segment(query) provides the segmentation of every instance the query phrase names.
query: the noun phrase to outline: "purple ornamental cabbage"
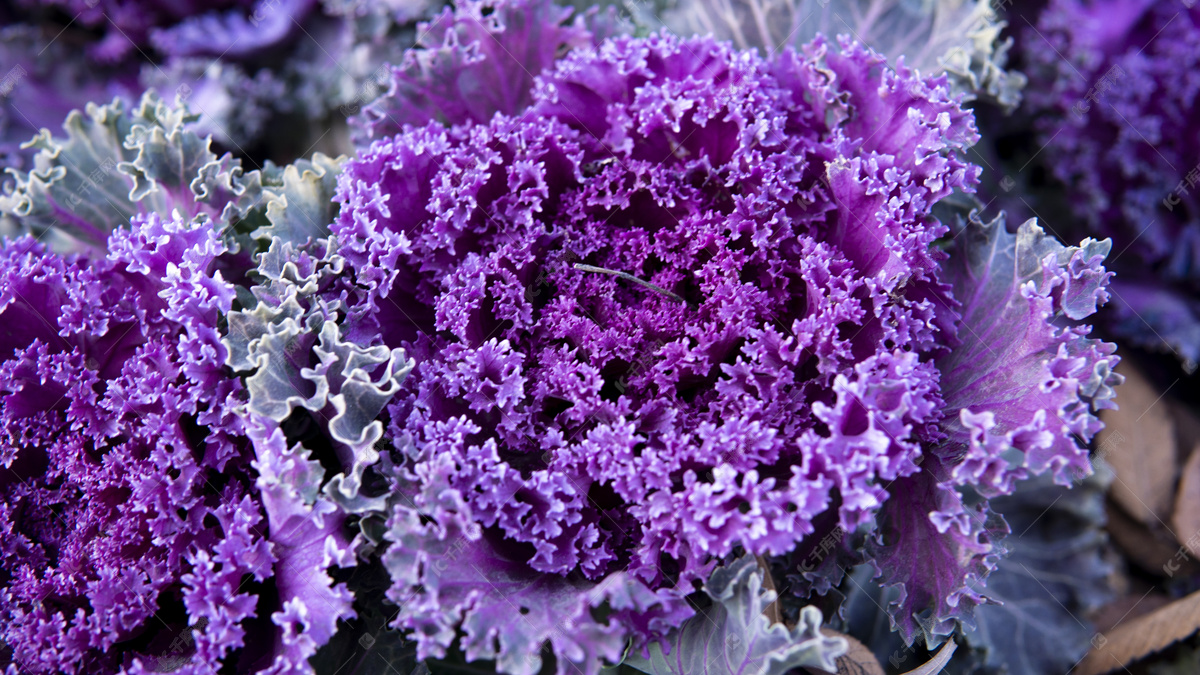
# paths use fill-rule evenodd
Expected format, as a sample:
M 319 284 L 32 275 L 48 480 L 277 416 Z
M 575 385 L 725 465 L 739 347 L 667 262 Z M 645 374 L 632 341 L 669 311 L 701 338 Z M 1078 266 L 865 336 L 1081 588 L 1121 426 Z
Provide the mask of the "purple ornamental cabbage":
M 1038 19 L 1036 32 L 1031 28 L 1022 35 L 1022 48 L 1034 86 L 1029 99 L 1050 172 L 1064 185 L 1068 202 L 1064 211 L 1074 217 L 1066 231 L 1111 237 L 1121 254 L 1111 263 L 1118 276 L 1109 289 L 1116 301 L 1102 316 L 1114 334 L 1144 348 L 1175 352 L 1190 370 L 1200 358 L 1200 171 L 1200 50 L 1200 7 L 1135 0 L 1052 0 Z
M 120 95 L 128 102 L 136 101 L 140 92 L 151 88 L 180 97 L 200 116 L 192 125 L 227 148 L 246 154 L 291 157 L 310 153 L 330 124 L 376 97 L 387 71 L 386 63 L 398 61 L 412 41 L 412 23 L 427 13 L 427 0 L 221 0 L 217 2 L 142 0 L 22 0 L 11 13 L 0 57 L 0 166 L 21 167 L 8 146 L 28 140 L 39 128 L 57 128 L 69 110 Z M 302 133 L 264 134 L 269 125 L 299 125 Z M 2 82 L 19 82 L 13 104 L 8 104 L 9 86 Z M 40 108 L 27 104 L 35 95 L 50 104 Z M 42 82 L 54 81 L 62 91 L 52 92 Z M 25 115 L 12 111 L 18 102 Z
M 61 245 L 68 253 L 55 253 L 32 236 L 5 239 L 0 247 L 0 448 L 4 557 L 0 569 L 0 663 L 10 673 L 221 672 L 312 673 L 308 660 L 335 632 L 337 619 L 353 618 L 346 586 L 334 583 L 328 568 L 354 565 L 341 516 L 319 497 L 321 464 L 290 427 L 273 424 L 247 412 L 248 389 L 226 364 L 226 316 L 246 298 L 233 283 L 246 284 L 247 266 L 259 242 L 304 242 L 320 234 L 332 217 L 330 200 L 340 162 L 317 154 L 311 161 L 243 173 L 237 160 L 210 152 L 208 142 L 186 128 L 187 114 L 148 95 L 129 112 L 118 102 L 70 115 L 62 136 L 39 135 L 33 172 L 13 172 L 17 188 L 0 200 L 0 214 L 20 229 Z M 355 417 L 357 401 L 336 400 Z
M 753 554 L 802 556 L 823 542 L 867 533 L 866 556 L 900 593 L 891 617 L 905 638 L 944 636 L 984 598 L 977 587 L 999 556 L 1003 522 L 987 512 L 986 497 L 1007 493 L 1027 475 L 1049 472 L 1061 483 L 1090 470 L 1085 443 L 1100 426 L 1093 412 L 1112 405 L 1114 350 L 1075 324 L 1106 300 L 1105 241 L 1064 248 L 1030 221 L 1010 235 L 1001 223 L 964 222 L 952 237 L 929 209 L 954 189 L 972 190 L 980 170 L 961 156 L 978 135 L 943 78 L 923 79 L 856 44 L 830 45 L 822 38 L 768 60 L 708 39 L 619 38 L 573 51 L 536 80 L 529 110 L 415 126 L 371 144 L 341 175 L 333 236 L 362 293 L 330 292 L 330 301 L 347 303 L 342 334 L 375 336 L 418 363 L 386 410 L 389 440 L 373 473 L 386 479 L 391 493 L 327 495 L 366 521 L 386 519 L 383 560 L 394 581 L 388 596 L 399 608 L 392 625 L 413 635 L 421 657 L 444 655 L 454 644 L 470 659 L 493 659 L 504 673 L 537 673 L 542 643 L 551 645 L 561 674 L 573 666 L 590 673 L 618 657 L 628 639 L 645 646 L 692 613 L 683 598 L 738 546 Z M 408 122 L 403 95 L 392 103 L 399 127 Z M 430 120 L 418 93 L 411 124 Z M 984 497 L 968 507 L 962 492 Z
M 6 241 L 0 254 L 0 319 L 5 327 L 0 352 L 3 483 L 3 565 L 0 622 L 12 665 L 30 673 L 97 673 L 158 671 L 169 661 L 177 672 L 201 672 L 244 644 L 246 618 L 254 616 L 258 598 L 247 578 L 261 582 L 271 575 L 274 559 L 248 460 L 242 421 L 233 413 L 242 387 L 221 369 L 217 316 L 229 309 L 234 289 L 209 271 L 224 248 L 214 231 L 149 215 L 110 235 L 108 257 L 60 257 L 28 237 Z
M 115 96 L 137 98 L 137 69 L 126 67 L 105 68 L 79 60 L 66 41 L 49 41 L 35 26 L 16 24 L 0 27 L 0 169 L 8 167 L 25 169 L 34 152 L 20 147 L 44 128 L 59 128 L 72 109 L 82 109 L 89 101 L 109 101 Z
M 166 54 L 194 55 L 198 53 L 220 55 L 222 46 L 228 45 L 238 55 L 260 48 L 294 29 L 292 17 L 300 18 L 315 4 L 316 0 L 222 0 L 203 2 L 192 0 L 165 2 L 156 0 L 20 0 L 32 9 L 40 5 L 58 7 L 81 25 L 98 29 L 104 38 L 88 47 L 88 55 L 102 62 L 115 62 L 134 55 L 152 44 Z M 237 32 L 231 44 L 225 39 L 230 32 Z M 199 39 L 202 32 L 206 32 L 207 40 Z

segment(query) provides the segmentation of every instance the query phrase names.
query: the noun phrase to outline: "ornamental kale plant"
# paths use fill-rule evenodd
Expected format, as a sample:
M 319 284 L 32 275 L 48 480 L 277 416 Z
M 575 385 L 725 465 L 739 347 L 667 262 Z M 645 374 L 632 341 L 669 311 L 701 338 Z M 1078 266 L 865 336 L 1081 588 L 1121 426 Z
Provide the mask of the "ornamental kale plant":
M 954 192 L 974 192 L 981 172 L 964 154 L 980 136 L 949 76 L 926 77 L 850 39 L 815 38 L 766 56 L 709 37 L 625 36 L 610 12 L 571 13 L 544 0 L 468 0 L 421 26 L 417 46 L 387 71 L 391 88 L 354 120 L 360 145 L 353 159 L 324 157 L 250 171 L 197 132 L 195 116 L 148 93 L 136 107 L 117 102 L 70 113 L 61 134 L 39 133 L 28 171 L 14 169 L 0 200 L 0 417 L 5 560 L 0 565 L 0 662 L 11 672 L 373 672 L 385 650 L 440 672 L 466 666 L 514 674 L 599 672 L 617 664 L 657 675 L 705 672 L 780 675 L 804 666 L 834 671 L 847 641 L 821 633 L 821 611 L 804 604 L 836 587 L 856 564 L 888 589 L 890 625 L 906 643 L 935 644 L 971 621 L 1008 529 L 988 504 L 1034 476 L 1064 484 L 1091 471 L 1087 446 L 1119 380 L 1113 346 L 1090 337 L 1084 321 L 1108 300 L 1107 240 L 1064 246 L 1031 220 L 1013 229 L 972 213 L 944 223 L 932 208 Z M 788 577 L 785 623 L 771 621 L 773 567 Z
M 247 619 L 255 615 L 259 583 L 271 576 L 274 557 L 266 538 L 241 420 L 232 412 L 242 386 L 223 372 L 217 318 L 228 309 L 234 292 L 213 269 L 225 249 L 213 230 L 150 214 L 111 234 L 109 256 L 59 256 L 28 236 L 4 243 L 0 312 L 4 322 L 2 418 L 4 564 L 0 613 L 11 672 L 153 672 L 195 661 L 214 664 L 244 643 Z M 186 650 L 175 638 L 187 633 Z M 133 640 L 137 648 L 113 648 Z
M 374 354 L 354 380 L 397 389 L 379 415 L 388 427 L 380 445 L 362 422 L 326 435 L 351 447 L 323 495 L 359 521 L 361 550 L 377 554 L 391 577 L 392 625 L 416 639 L 419 658 L 491 659 L 502 672 L 537 673 L 547 643 L 560 671 L 595 672 L 625 648 L 654 644 L 694 611 L 683 601 L 723 558 L 740 552 L 793 558 L 794 566 L 830 536 L 903 592 L 888 611 L 905 640 L 944 636 L 984 598 L 978 586 L 998 557 L 1005 527 L 986 505 L 1029 475 L 1049 472 L 1061 483 L 1090 469 L 1085 441 L 1100 427 L 1094 411 L 1111 406 L 1114 352 L 1077 323 L 1107 299 L 1103 241 L 1065 248 L 1028 222 L 1011 235 L 1002 221 L 941 224 L 929 209 L 954 189 L 971 191 L 979 173 L 961 154 L 978 136 L 943 78 L 924 79 L 857 44 L 817 41 L 766 60 L 707 38 L 616 37 L 589 48 L 585 40 L 536 79 L 527 109 L 442 117 L 428 112 L 460 74 L 485 87 L 514 81 L 471 75 L 530 51 L 525 31 L 495 31 L 473 45 L 450 46 L 472 56 L 427 81 L 409 78 L 377 106 L 401 133 L 377 139 L 347 164 L 339 182 L 332 241 L 314 244 L 290 278 L 272 271 L 273 297 L 297 298 L 231 316 L 230 365 L 251 374 L 250 408 L 271 419 L 331 410 L 322 368 L 337 341 L 355 341 Z M 492 99 L 468 87 L 437 110 L 462 110 Z M 306 361 L 290 364 L 284 344 L 307 331 Z M 416 361 L 407 379 L 396 382 L 397 348 Z
M 1113 263 L 1118 276 L 1110 289 L 1116 301 L 1103 315 L 1111 332 L 1137 346 L 1176 353 L 1190 370 L 1200 358 L 1200 212 L 1195 191 L 1200 182 L 1200 140 L 1197 136 L 1200 56 L 1200 6 L 1102 0 L 1082 2 L 1052 0 L 1022 38 L 1022 52 L 1037 86 L 1031 87 L 1029 113 L 1045 147 L 1046 167 L 1065 191 L 1063 232 L 1111 237 L 1122 254 Z
M 195 32 L 195 24 L 204 23 L 213 24 L 218 16 L 228 13 L 229 17 L 237 16 L 236 10 L 247 10 L 257 3 L 250 0 L 220 0 L 216 2 L 200 2 L 188 1 L 172 3 L 106 0 L 22 0 L 17 3 L 29 11 L 37 11 L 43 6 L 59 8 L 82 25 L 99 29 L 104 37 L 88 47 L 88 56 L 103 62 L 113 62 L 121 60 L 136 50 L 147 47 L 152 43 L 173 50 L 176 33 Z M 293 2 L 289 5 L 303 5 L 306 12 L 313 2 Z M 244 48 L 253 48 L 252 44 L 262 44 L 259 39 Z M 187 43 L 182 49 L 195 48 Z M 247 38 L 252 31 L 246 30 Z M 290 30 L 286 22 L 283 27 Z M 242 23 L 249 27 L 244 18 Z
M 0 661 L 10 673 L 215 672 L 223 667 L 243 672 L 311 673 L 307 660 L 333 633 L 336 616 L 324 609 L 344 596 L 323 570 L 334 561 L 346 562 L 332 533 L 342 521 L 312 508 L 313 464 L 298 445 L 269 455 L 262 445 L 284 438 L 280 427 L 264 428 L 245 412 L 246 387 L 226 366 L 222 334 L 260 239 L 300 236 L 301 223 L 327 222 L 335 161 L 319 155 L 311 162 L 244 173 L 236 159 L 211 153 L 208 141 L 186 128 L 190 116 L 148 93 L 137 108 L 127 111 L 120 102 L 70 114 L 62 136 L 39 135 L 33 172 L 14 172 L 16 188 L 0 202 L 9 225 L 27 234 L 5 240 L 0 251 L 0 448 L 4 558 L 0 571 Z
M 413 39 L 413 23 L 433 8 L 423 0 L 399 0 L 388 3 L 352 0 L 225 0 L 221 2 L 143 2 L 139 0 L 24 0 L 0 12 L 0 167 L 26 168 L 27 156 L 16 147 L 43 128 L 56 129 L 71 109 L 121 98 L 128 104 L 135 103 L 143 90 L 152 88 L 185 102 L 199 117 L 190 123 L 202 136 L 211 135 L 217 143 L 242 155 L 292 158 L 310 152 L 322 140 L 325 148 L 346 145 L 337 130 L 347 117 L 376 96 L 384 82 L 387 62 L 398 62 Z

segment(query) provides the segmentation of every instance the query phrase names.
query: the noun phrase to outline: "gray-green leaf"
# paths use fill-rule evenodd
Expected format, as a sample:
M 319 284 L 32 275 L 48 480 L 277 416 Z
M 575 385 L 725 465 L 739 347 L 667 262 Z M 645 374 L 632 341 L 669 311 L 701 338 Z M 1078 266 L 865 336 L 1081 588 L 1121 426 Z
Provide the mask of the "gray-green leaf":
M 650 646 L 648 660 L 634 649 L 624 662 L 652 675 L 781 675 L 796 667 L 813 667 L 832 672 L 837 670 L 836 659 L 846 653 L 848 646 L 844 639 L 820 634 L 821 612 L 813 606 L 803 608 L 796 626 L 790 630 L 780 624 L 772 624 L 763 612 L 775 599 L 776 593 L 763 590 L 763 575 L 754 557 L 746 556 L 729 565 L 715 570 L 705 585 L 704 591 L 715 601 L 711 607 L 688 620 L 668 637 L 669 655 L 657 642 Z

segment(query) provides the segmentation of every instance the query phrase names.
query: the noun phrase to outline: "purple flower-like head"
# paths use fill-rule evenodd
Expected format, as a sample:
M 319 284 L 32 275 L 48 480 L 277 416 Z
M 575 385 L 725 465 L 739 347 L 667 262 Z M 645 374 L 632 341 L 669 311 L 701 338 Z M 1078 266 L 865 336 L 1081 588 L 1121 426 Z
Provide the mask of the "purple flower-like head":
M 3 529 L 4 562 L 0 569 L 0 614 L 7 672 L 80 673 L 143 672 L 215 664 L 243 644 L 243 620 L 254 617 L 257 596 L 241 583 L 271 577 L 274 561 L 247 463 L 241 421 L 232 413 L 241 384 L 223 373 L 216 317 L 229 309 L 234 290 L 211 270 L 225 248 L 214 230 L 150 214 L 111 234 L 109 258 L 55 255 L 29 236 L 0 244 L 0 418 L 4 431 L 0 439 L 0 525 Z
M 1027 472 L 1087 470 L 1087 454 L 1069 436 L 1095 433 L 1091 407 L 1105 405 L 1110 349 L 1055 321 L 1083 318 L 1103 296 L 1102 244 L 1067 250 L 1027 224 L 1016 239 L 1000 226 L 971 222 L 949 246 L 962 254 L 956 267 L 938 244 L 950 231 L 929 214 L 934 203 L 956 189 L 972 190 L 979 170 L 960 155 L 978 136 L 942 78 L 922 79 L 855 44 L 834 48 L 822 39 L 768 61 L 705 37 L 687 40 L 661 35 L 578 48 L 536 80 L 533 103 L 525 112 L 447 127 L 434 123 L 376 141 L 349 164 L 340 181 L 341 214 L 332 229 L 351 268 L 370 290 L 348 317 L 350 333 L 381 334 L 386 345 L 405 348 L 418 364 L 387 411 L 396 459 L 385 561 L 392 574 L 397 627 L 412 629 L 424 654 L 442 654 L 457 637 L 468 658 L 494 658 L 507 673 L 537 672 L 527 655 L 549 640 L 563 668 L 618 654 L 627 634 L 650 639 L 686 613 L 677 603 L 719 558 L 739 547 L 756 554 L 791 554 L 879 521 L 881 535 L 873 551 L 888 580 L 907 589 L 893 613 L 910 639 L 925 608 L 937 615 L 923 626 L 942 633 L 980 598 L 966 584 L 986 573 L 996 528 L 957 498 L 956 484 L 1002 493 Z M 623 611 L 622 622 L 591 619 L 587 609 L 604 602 Z M 643 590 L 613 597 L 614 574 Z

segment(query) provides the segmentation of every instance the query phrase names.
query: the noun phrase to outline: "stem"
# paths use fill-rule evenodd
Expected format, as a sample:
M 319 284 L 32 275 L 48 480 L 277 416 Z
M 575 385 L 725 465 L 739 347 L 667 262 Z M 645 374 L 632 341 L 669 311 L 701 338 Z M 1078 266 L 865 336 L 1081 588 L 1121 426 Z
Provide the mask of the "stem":
M 624 272 L 594 266 L 580 263 L 574 263 L 574 268 L 581 271 L 599 273 L 611 275 L 627 280 L 686 304 L 684 298 L 668 290 Z
M 763 589 L 776 592 L 777 596 L 775 600 L 764 610 L 764 613 L 772 624 L 777 623 L 783 623 L 778 594 L 770 567 L 764 556 L 760 555 L 755 557 L 759 567 L 762 571 L 763 575 Z

